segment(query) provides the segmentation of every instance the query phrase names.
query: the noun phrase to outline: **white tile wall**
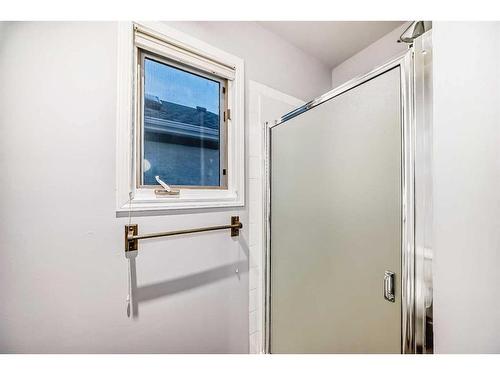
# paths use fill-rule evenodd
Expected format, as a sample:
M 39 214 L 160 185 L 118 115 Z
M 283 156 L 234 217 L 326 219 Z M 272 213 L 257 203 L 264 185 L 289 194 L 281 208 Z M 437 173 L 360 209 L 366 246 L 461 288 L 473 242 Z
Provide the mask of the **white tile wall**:
M 259 268 L 254 266 L 255 267 L 251 267 L 249 271 L 249 288 L 250 290 L 255 289 L 257 289 L 260 284 L 260 280 L 259 279 L 260 275 L 260 271 Z
M 250 348 L 250 352 L 251 354 L 255 354 L 260 353 L 260 346 L 261 338 L 261 334 L 260 332 L 256 332 L 252 334 L 250 334 L 249 338 Z
M 249 329 L 249 343 L 250 353 L 255 354 L 261 352 L 261 328 L 259 316 L 262 314 L 262 294 L 261 290 L 263 284 L 261 274 L 262 249 L 263 203 L 262 187 L 263 179 L 262 161 L 263 153 L 263 124 L 260 123 L 260 99 L 258 93 L 250 88 L 250 117 L 248 133 L 249 135 L 249 168 L 248 172 L 249 182 L 249 248 Z
M 256 332 L 258 330 L 257 325 L 257 313 L 256 311 L 252 311 L 249 315 L 249 333 L 252 334 Z
M 255 156 L 251 156 L 249 159 L 249 178 L 251 179 L 255 179 L 260 180 L 261 174 L 261 166 L 262 160 L 261 162 L 261 157 Z
M 250 247 L 255 245 L 256 243 L 256 235 L 258 234 L 257 227 L 258 229 L 258 224 L 256 223 L 250 223 L 249 226 L 249 245 Z
M 249 295 L 249 312 L 255 311 L 257 306 L 257 293 L 256 289 L 252 289 L 254 290 L 250 290 Z
M 260 267 L 261 262 L 263 257 L 262 252 L 262 246 L 254 245 L 255 246 L 250 246 L 250 259 L 249 264 L 250 262 L 250 268 L 255 267 Z

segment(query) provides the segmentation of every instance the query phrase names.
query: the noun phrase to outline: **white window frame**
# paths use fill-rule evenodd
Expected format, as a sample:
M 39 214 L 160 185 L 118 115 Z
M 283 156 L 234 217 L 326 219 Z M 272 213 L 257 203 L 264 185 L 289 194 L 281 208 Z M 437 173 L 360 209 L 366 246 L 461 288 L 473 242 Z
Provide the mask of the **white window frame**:
M 206 208 L 229 207 L 236 207 L 244 205 L 244 93 L 244 64 L 243 60 L 159 22 L 118 22 L 117 110 L 116 178 L 116 212 Z M 232 77 L 227 77 L 228 83 L 227 105 L 232 113 L 227 125 L 227 189 L 198 189 L 181 188 L 178 196 L 157 197 L 152 188 L 141 188 L 137 186 L 136 173 L 137 169 L 136 154 L 137 150 L 136 111 L 137 89 L 138 75 L 135 52 L 134 27 L 138 27 L 159 39 L 177 55 L 178 60 L 191 66 L 218 74 L 224 74 L 225 67 L 230 67 Z M 157 53 L 162 51 L 150 49 Z

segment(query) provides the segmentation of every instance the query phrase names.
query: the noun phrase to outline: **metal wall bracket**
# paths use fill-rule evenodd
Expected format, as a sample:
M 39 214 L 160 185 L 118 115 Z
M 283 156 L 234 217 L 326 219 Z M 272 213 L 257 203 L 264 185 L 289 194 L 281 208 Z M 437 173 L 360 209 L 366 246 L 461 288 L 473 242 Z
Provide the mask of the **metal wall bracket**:
M 138 234 L 138 225 L 136 224 L 133 224 L 129 225 L 125 225 L 125 251 L 134 251 L 138 250 L 138 239 L 130 239 L 131 236 L 134 236 Z
M 239 236 L 240 229 L 242 228 L 242 225 L 239 220 L 239 216 L 232 216 L 231 219 L 231 237 L 234 237 Z
M 231 111 L 230 109 L 226 109 L 228 110 L 224 111 L 224 121 L 231 120 Z

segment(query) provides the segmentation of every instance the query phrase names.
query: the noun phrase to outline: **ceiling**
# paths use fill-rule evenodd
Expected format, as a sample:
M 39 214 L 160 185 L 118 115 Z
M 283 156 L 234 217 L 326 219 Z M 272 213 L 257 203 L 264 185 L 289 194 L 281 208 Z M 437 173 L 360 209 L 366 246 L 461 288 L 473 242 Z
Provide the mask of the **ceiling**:
M 405 22 L 401 21 L 267 21 L 265 22 L 259 22 L 262 26 L 285 39 L 307 53 L 315 57 L 329 67 L 333 68 Z

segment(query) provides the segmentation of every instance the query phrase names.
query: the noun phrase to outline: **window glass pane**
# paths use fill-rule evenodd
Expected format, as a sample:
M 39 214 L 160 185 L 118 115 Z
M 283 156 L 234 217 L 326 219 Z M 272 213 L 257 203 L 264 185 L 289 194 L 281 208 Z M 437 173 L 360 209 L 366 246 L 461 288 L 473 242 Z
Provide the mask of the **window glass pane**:
M 220 82 L 203 77 L 145 57 L 144 66 L 144 140 L 143 181 L 145 185 L 157 185 L 155 175 L 171 185 L 220 186 L 220 125 L 221 91 Z

